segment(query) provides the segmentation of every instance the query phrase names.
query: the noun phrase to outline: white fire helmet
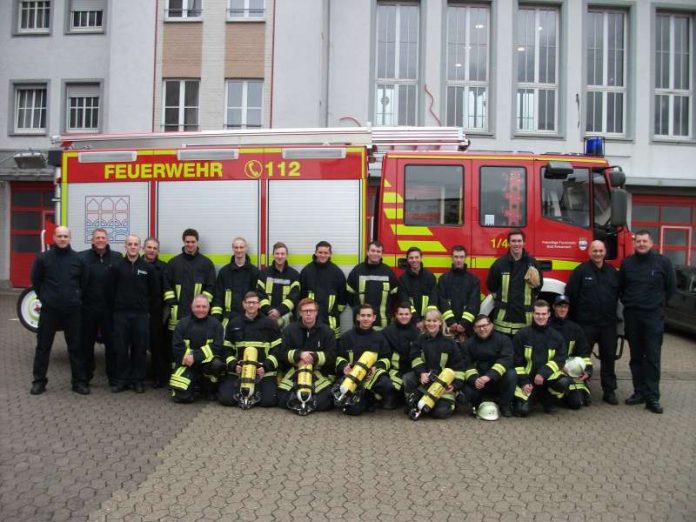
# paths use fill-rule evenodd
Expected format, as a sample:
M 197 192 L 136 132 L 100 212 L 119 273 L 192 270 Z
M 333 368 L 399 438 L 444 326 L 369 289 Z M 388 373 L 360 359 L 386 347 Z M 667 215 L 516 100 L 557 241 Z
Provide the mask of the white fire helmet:
M 566 361 L 565 366 L 567 372 L 569 376 L 574 378 L 578 378 L 582 375 L 584 371 L 586 366 L 584 360 L 580 357 L 571 357 Z
M 498 406 L 495 402 L 489 401 L 483 401 L 476 409 L 476 414 L 478 418 L 483 420 L 494 421 L 499 419 L 500 415 Z

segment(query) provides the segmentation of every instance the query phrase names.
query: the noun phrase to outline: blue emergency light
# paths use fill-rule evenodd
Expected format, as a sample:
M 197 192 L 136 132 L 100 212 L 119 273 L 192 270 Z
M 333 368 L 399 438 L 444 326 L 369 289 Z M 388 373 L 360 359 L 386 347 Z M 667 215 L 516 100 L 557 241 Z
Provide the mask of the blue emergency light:
M 604 147 L 605 143 L 604 137 L 584 137 L 584 147 L 585 155 L 592 156 L 600 157 L 604 157 L 605 153 Z

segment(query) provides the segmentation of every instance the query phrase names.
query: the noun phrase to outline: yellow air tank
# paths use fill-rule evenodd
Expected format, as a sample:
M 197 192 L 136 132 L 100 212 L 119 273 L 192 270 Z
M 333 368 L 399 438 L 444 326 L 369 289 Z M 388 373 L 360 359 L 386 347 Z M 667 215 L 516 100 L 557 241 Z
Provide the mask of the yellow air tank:
M 423 412 L 427 413 L 431 410 L 455 379 L 455 372 L 449 368 L 445 368 L 440 373 L 433 381 L 418 402 L 416 407 L 408 414 L 412 420 L 417 420 Z
M 350 372 L 343 378 L 339 389 L 340 395 L 336 398 L 336 402 L 340 404 L 349 396 L 355 394 L 361 384 L 377 360 L 377 353 L 369 351 L 363 353 L 359 359 L 352 367 Z

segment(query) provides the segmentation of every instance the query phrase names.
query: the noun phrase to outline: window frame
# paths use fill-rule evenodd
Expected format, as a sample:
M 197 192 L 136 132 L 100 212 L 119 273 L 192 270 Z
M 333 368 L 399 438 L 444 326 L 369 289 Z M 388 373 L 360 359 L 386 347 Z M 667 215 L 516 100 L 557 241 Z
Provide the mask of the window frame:
M 465 223 L 465 192 L 466 188 L 465 167 L 462 163 L 451 164 L 435 163 L 406 163 L 403 168 L 403 224 L 407 226 L 450 227 L 462 227 Z M 448 195 L 442 193 L 442 189 L 447 187 L 442 181 L 446 177 L 429 174 L 429 178 L 434 182 L 433 185 L 440 188 L 440 198 L 438 201 L 438 210 L 440 213 L 440 222 L 436 222 L 424 220 L 411 220 L 410 215 L 412 211 L 410 207 L 415 202 L 428 200 L 409 199 L 409 189 L 416 181 L 409 181 L 410 173 L 419 174 L 421 172 L 408 171 L 411 169 L 425 169 L 431 171 L 434 169 L 450 169 L 454 177 L 458 178 L 459 184 L 458 189 L 459 193 L 456 197 L 458 218 L 457 223 L 443 223 L 448 211 L 447 202 L 456 198 L 453 198 L 441 197 Z M 420 183 L 419 187 L 426 186 L 422 183 Z M 440 183 L 435 183 L 440 179 Z
M 262 8 L 260 9 L 260 14 L 252 16 L 252 12 L 258 12 L 259 10 L 251 7 L 250 4 L 253 0 L 242 0 L 244 7 L 242 8 L 243 12 L 242 14 L 233 14 L 232 1 L 234 0 L 226 0 L 226 20 L 236 22 L 253 22 L 264 21 L 266 17 L 265 0 L 261 0 Z
M 224 124 L 224 129 L 263 128 L 264 124 L 263 119 L 263 111 L 264 79 L 236 78 L 228 78 L 225 82 L 225 101 Z M 240 106 L 230 107 L 229 90 L 229 85 L 234 82 L 241 83 L 242 89 L 242 102 Z M 261 89 L 260 98 L 261 103 L 259 107 L 250 107 L 248 103 L 249 88 L 250 84 L 256 85 L 259 84 Z M 241 112 L 241 118 L 242 124 L 239 126 L 230 124 L 228 118 L 230 109 L 239 109 Z M 259 125 L 248 125 L 249 109 L 259 109 L 260 114 Z
M 516 65 L 515 78 L 515 88 L 513 92 L 514 120 L 512 129 L 516 136 L 560 136 L 560 111 L 562 107 L 560 97 L 561 93 L 560 76 L 560 56 L 562 48 L 561 35 L 561 6 L 549 5 L 532 5 L 518 4 L 516 13 L 518 20 L 515 24 L 514 60 Z M 533 56 L 533 74 L 534 80 L 530 82 L 520 81 L 520 58 L 519 53 L 525 51 L 524 44 L 521 40 L 521 11 L 530 11 L 534 13 L 534 28 L 540 27 L 539 15 L 543 12 L 550 12 L 555 14 L 554 38 L 555 36 L 554 69 L 554 82 L 543 82 L 539 80 L 540 70 L 540 62 L 539 58 L 541 47 L 538 30 L 534 30 Z M 553 129 L 540 129 L 540 115 L 541 105 L 540 98 L 542 92 L 553 94 Z M 521 126 L 522 112 L 529 112 L 522 109 L 523 101 L 520 97 L 526 93 L 532 93 L 532 128 L 525 128 Z
M 77 2 L 74 0 L 70 0 L 66 8 L 66 34 L 97 34 L 105 32 L 106 22 L 106 13 L 108 2 L 102 0 L 100 9 L 75 9 Z M 74 23 L 74 15 L 78 13 L 87 13 L 88 17 L 90 13 L 98 13 L 101 18 L 99 25 L 75 26 Z
M 202 16 L 203 0 L 181 0 L 181 8 L 172 9 L 170 6 L 171 0 L 166 0 L 164 7 L 164 22 L 202 22 Z M 180 16 L 173 16 L 169 13 L 173 10 L 182 12 Z M 199 2 L 200 7 L 196 9 L 195 2 Z
M 491 89 L 490 83 L 491 75 L 491 7 L 487 4 L 465 3 L 449 3 L 447 6 L 446 55 L 446 105 L 447 125 L 463 127 L 468 133 L 490 133 L 490 114 L 489 110 Z M 480 10 L 486 13 L 485 60 L 485 80 L 474 80 L 470 79 L 471 33 L 471 20 L 474 10 Z M 470 104 L 466 101 L 474 89 L 484 89 L 483 112 L 481 116 L 473 115 L 475 119 L 481 118 L 483 122 L 482 126 L 469 126 L 468 123 L 472 117 L 469 111 Z M 458 43 L 464 47 L 464 62 L 461 66 L 464 71 L 464 79 L 450 79 L 450 65 L 452 58 L 451 47 Z M 450 30 L 451 15 L 455 10 L 464 11 L 466 20 L 462 42 L 452 42 Z M 450 91 L 455 93 L 455 101 L 451 98 Z M 461 103 L 461 110 L 457 110 L 457 103 Z M 454 108 L 450 111 L 451 102 L 455 104 Z M 461 89 L 462 101 L 458 101 Z M 449 115 L 454 112 L 454 121 Z
M 101 84 L 98 82 L 66 82 L 63 96 L 64 109 L 63 113 L 64 123 L 63 127 L 66 134 L 92 134 L 101 132 L 103 111 Z M 81 99 L 85 100 L 85 105 L 75 108 L 83 113 L 81 119 L 84 121 L 88 113 L 96 111 L 97 125 L 94 127 L 71 127 L 71 114 L 73 109 L 71 105 L 71 98 Z M 75 96 L 71 96 L 71 90 L 93 91 L 93 95 L 91 93 Z M 96 98 L 96 106 L 88 107 L 86 100 Z
M 45 135 L 48 133 L 49 121 L 49 86 L 48 81 L 34 81 L 30 82 L 14 82 L 12 86 L 13 97 L 12 128 L 11 135 L 25 135 L 30 136 Z M 19 92 L 28 90 L 37 91 L 44 90 L 44 105 L 38 109 L 43 111 L 43 127 L 18 127 L 20 110 L 27 110 L 26 108 L 20 109 L 19 104 Z M 31 109 L 32 113 L 31 120 L 35 119 L 32 112 L 37 110 L 33 105 Z
M 629 97 L 628 84 L 629 69 L 628 65 L 629 47 L 629 13 L 619 9 L 595 7 L 588 10 L 588 15 L 597 14 L 602 15 L 602 84 L 590 84 L 589 56 L 585 63 L 585 112 L 583 116 L 584 120 L 584 135 L 600 135 L 610 138 L 625 138 L 628 134 L 628 117 L 627 110 Z M 622 86 L 608 85 L 609 71 L 609 28 L 611 15 L 621 15 L 623 36 L 622 41 Z M 622 98 L 621 107 L 621 132 L 608 131 L 610 117 L 608 113 L 609 99 L 611 94 L 615 95 L 620 94 Z M 600 94 L 602 103 L 601 112 L 601 129 L 588 129 L 590 122 L 589 112 L 590 108 L 590 94 Z M 585 48 L 589 50 L 590 36 L 586 32 L 584 36 L 586 43 Z M 588 31 L 592 28 L 588 19 L 587 27 Z
M 418 88 L 420 84 L 421 50 L 421 28 L 422 18 L 420 10 L 420 3 L 412 1 L 378 1 L 376 9 L 375 41 L 376 45 L 375 68 L 374 95 L 373 126 L 392 126 L 417 125 L 419 120 L 419 109 Z M 414 78 L 402 78 L 399 71 L 401 63 L 402 46 L 409 45 L 402 41 L 400 26 L 402 14 L 406 8 L 415 9 L 417 16 L 415 23 L 416 29 L 415 50 Z M 380 58 L 380 43 L 387 38 L 380 35 L 380 26 L 385 8 L 396 8 L 394 28 L 394 57 L 392 63 L 384 63 Z M 400 109 L 400 99 L 403 95 L 406 99 L 406 121 L 399 121 Z M 392 111 L 379 110 L 387 105 L 381 102 L 387 95 L 385 90 L 391 90 L 390 101 L 386 103 L 392 106 Z M 383 65 L 385 69 L 393 66 L 394 76 L 380 76 L 380 69 Z
M 17 0 L 14 4 L 14 10 L 15 20 L 13 26 L 13 34 L 18 35 L 38 36 L 45 35 L 50 35 L 52 30 L 52 22 L 54 7 L 52 0 Z M 48 5 L 44 8 L 49 12 L 46 15 L 46 27 L 22 27 L 22 19 L 23 5 L 26 4 L 40 4 L 39 3 Z M 36 21 L 36 13 L 39 9 L 38 5 L 34 7 L 35 13 L 33 17 Z
M 694 71 L 693 60 L 695 48 L 694 41 L 696 34 L 696 16 L 691 12 L 657 11 L 655 15 L 655 29 L 653 39 L 653 48 L 655 64 L 653 68 L 654 78 L 651 95 L 653 107 L 651 132 L 654 139 L 660 141 L 674 141 L 678 142 L 693 141 L 694 137 L 694 120 L 696 112 L 694 105 L 694 84 L 696 80 L 696 75 Z M 688 53 L 686 60 L 689 70 L 688 80 L 689 85 L 688 89 L 675 89 L 674 82 L 675 61 L 674 36 L 675 32 L 674 27 L 677 18 L 685 18 L 687 23 Z M 659 28 L 659 20 L 663 17 L 668 17 L 669 21 L 668 76 L 669 87 L 663 88 L 657 86 L 659 80 L 657 70 L 659 66 L 658 34 Z M 686 134 L 674 134 L 674 127 L 675 113 L 674 104 L 676 97 L 686 98 L 689 107 L 685 114 L 688 119 Z M 658 115 L 661 104 L 657 101 L 661 97 L 668 97 L 667 134 L 658 133 Z
M 509 229 L 526 227 L 529 221 L 530 207 L 528 203 L 530 169 L 524 164 L 482 164 L 477 166 L 478 188 L 478 213 L 477 220 L 479 226 L 485 229 L 498 228 L 504 228 Z M 523 175 L 521 186 L 523 187 L 524 193 L 520 200 L 523 204 L 522 222 L 518 224 L 485 224 L 485 208 L 483 202 L 491 200 L 487 196 L 484 200 L 484 185 L 483 181 L 485 169 L 506 169 L 510 171 L 515 170 L 520 171 Z M 497 212 L 489 215 L 497 216 L 501 213 Z
M 200 79 L 196 78 L 181 79 L 171 78 L 165 78 L 162 84 L 162 114 L 161 127 L 163 132 L 178 132 L 199 130 L 200 124 Z M 179 83 L 179 98 L 177 107 L 178 115 L 177 127 L 175 130 L 172 125 L 167 125 L 166 120 L 166 112 L 168 108 L 174 107 L 166 104 L 167 83 Z M 195 106 L 186 106 L 186 86 L 187 82 L 196 82 L 198 91 Z M 194 129 L 186 129 L 185 126 L 194 126 L 185 122 L 186 114 L 186 110 L 196 108 L 196 120 Z

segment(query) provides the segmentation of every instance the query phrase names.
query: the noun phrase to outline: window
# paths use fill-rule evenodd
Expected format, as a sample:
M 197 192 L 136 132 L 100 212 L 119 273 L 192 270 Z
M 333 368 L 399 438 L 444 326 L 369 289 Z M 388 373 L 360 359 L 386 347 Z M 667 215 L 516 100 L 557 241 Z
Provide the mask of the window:
M 225 124 L 226 128 L 257 128 L 262 126 L 262 106 L 263 84 L 263 80 L 227 80 L 226 109 Z
M 480 225 L 486 227 L 521 227 L 526 225 L 526 168 L 513 166 L 511 167 L 480 167 Z
M 405 184 L 404 223 L 408 225 L 461 225 L 463 221 L 463 211 L 462 207 L 463 195 L 463 168 L 458 166 L 430 165 L 426 166 L 416 165 L 405 166 Z
M 462 127 L 466 129 L 484 131 L 488 130 L 488 74 L 489 62 L 490 20 L 489 6 L 468 6 L 455 4 L 448 7 L 447 20 L 447 125 Z
M 179 21 L 183 19 L 200 19 L 202 13 L 201 8 L 202 0 L 167 0 L 166 19 L 170 20 L 174 19 Z
M 589 170 L 576 168 L 573 173 L 562 179 L 555 179 L 545 176 L 545 167 L 542 171 L 542 191 L 541 195 L 542 205 L 542 214 L 544 218 L 583 227 L 589 227 L 590 219 Z
M 198 130 L 198 114 L 199 80 L 166 80 L 164 83 L 164 110 L 163 125 L 164 131 L 179 131 Z
M 66 130 L 69 132 L 94 132 L 99 130 L 99 84 L 77 84 L 75 85 L 68 85 L 66 89 Z
M 73 0 L 70 2 L 69 19 L 69 27 L 71 32 L 100 32 L 103 28 L 103 16 L 105 5 L 104 0 Z
M 46 85 L 24 85 L 15 87 L 15 122 L 14 129 L 15 133 L 28 134 L 46 133 L 47 98 L 47 90 Z
M 660 14 L 656 18 L 655 45 L 656 52 L 655 65 L 655 101 L 654 132 L 656 136 L 675 138 L 690 138 L 692 134 L 693 93 L 692 46 L 692 34 L 691 19 L 686 15 Z
M 264 17 L 264 0 L 228 0 L 228 19 L 255 19 Z
M 625 73 L 626 69 L 626 44 L 627 38 L 624 13 L 607 11 L 589 13 L 586 39 L 588 43 L 587 72 L 586 132 L 590 133 L 624 135 L 625 130 L 625 117 L 626 89 Z
M 377 4 L 377 46 L 375 100 L 375 125 L 416 125 L 416 105 L 419 40 L 419 8 L 417 4 Z
M 50 28 L 50 14 L 51 4 L 50 0 L 19 0 L 18 4 L 17 21 L 17 31 L 20 33 L 48 33 Z
M 559 14 L 557 10 L 545 8 L 519 8 L 517 15 L 517 41 L 516 45 L 517 67 L 516 130 L 524 132 L 555 133 L 557 128 L 558 86 L 558 62 Z

